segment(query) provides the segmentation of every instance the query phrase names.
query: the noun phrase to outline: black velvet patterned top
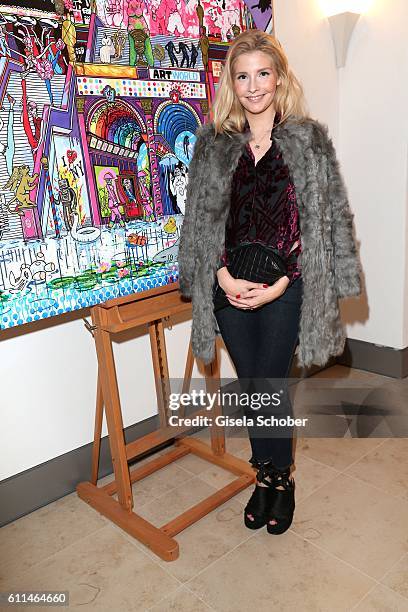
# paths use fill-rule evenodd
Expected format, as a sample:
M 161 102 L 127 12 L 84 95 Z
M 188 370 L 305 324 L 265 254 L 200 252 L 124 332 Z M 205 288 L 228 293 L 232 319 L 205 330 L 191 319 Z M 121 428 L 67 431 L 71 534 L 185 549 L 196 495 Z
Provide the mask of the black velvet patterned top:
M 301 249 L 299 220 L 295 189 L 286 164 L 271 132 L 272 145 L 256 165 L 254 155 L 248 142 L 239 161 L 232 181 L 231 204 L 225 232 L 225 250 L 239 245 L 255 242 L 275 248 L 284 259 L 291 255 L 288 265 L 288 275 L 291 285 L 301 274 L 297 259 Z M 226 250 L 219 265 L 228 265 Z M 290 252 L 296 241 L 300 243 Z M 280 120 L 276 113 L 275 124 Z

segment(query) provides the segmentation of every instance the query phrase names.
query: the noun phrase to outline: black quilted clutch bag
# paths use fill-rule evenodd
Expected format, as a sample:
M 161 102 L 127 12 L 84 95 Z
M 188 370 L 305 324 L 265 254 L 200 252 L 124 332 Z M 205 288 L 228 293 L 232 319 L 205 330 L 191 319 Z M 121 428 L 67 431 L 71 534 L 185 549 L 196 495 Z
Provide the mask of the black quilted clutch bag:
M 252 243 L 237 246 L 233 249 L 227 250 L 228 271 L 235 278 L 239 278 L 258 283 L 271 285 L 283 276 L 287 275 L 287 262 L 273 249 L 257 243 Z M 214 288 L 213 300 L 214 304 L 214 312 L 230 304 L 222 288 L 216 282 Z

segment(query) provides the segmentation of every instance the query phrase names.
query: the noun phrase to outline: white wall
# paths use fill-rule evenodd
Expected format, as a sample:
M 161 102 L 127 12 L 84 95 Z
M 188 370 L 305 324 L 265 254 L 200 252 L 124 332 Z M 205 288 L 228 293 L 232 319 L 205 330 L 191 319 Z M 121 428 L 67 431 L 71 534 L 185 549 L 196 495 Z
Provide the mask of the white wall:
M 0 343 L 0 356 L 2 367 L 1 399 L 0 460 L 1 479 L 50 459 L 89 441 L 92 424 L 92 406 L 94 402 L 96 362 L 91 339 L 80 320 L 49 327 L 29 333 L 22 327 L 14 338 L 11 330 L 2 333 L 7 338 Z
M 350 337 L 398 348 L 408 345 L 408 319 L 407 170 L 407 103 L 408 3 L 404 0 L 374 0 L 369 13 L 360 20 L 353 35 L 346 67 L 337 72 L 329 26 L 322 13 L 319 0 L 275 0 L 277 34 L 287 53 L 292 67 L 303 83 L 312 116 L 327 124 L 337 146 L 355 217 L 357 239 L 361 244 L 361 252 L 368 297 L 357 304 L 351 299 L 341 309 L 345 320 L 358 320 L 347 327 Z M 93 437 L 96 367 L 96 359 L 93 341 L 80 320 L 71 320 L 58 323 L 42 324 L 40 329 L 26 326 L 17 331 L 3 332 L 0 344 L 0 361 L 2 365 L 0 419 L 0 480 L 67 452 L 91 441 Z M 154 384 L 149 358 L 150 348 L 147 335 L 115 344 L 125 427 L 156 414 Z M 190 326 L 189 322 L 183 322 L 166 331 L 170 367 L 174 376 L 182 376 Z M 224 354 L 222 375 L 231 376 L 232 369 Z
M 302 83 L 311 116 L 327 124 L 330 132 L 336 143 L 338 138 L 338 102 L 339 98 L 338 83 L 338 73 L 335 66 L 332 41 L 328 21 L 322 17 L 322 12 L 318 0 L 274 0 L 275 14 L 276 36 L 282 45 L 288 57 L 289 64 Z
M 340 70 L 340 135 L 341 157 L 351 200 L 355 211 L 368 299 L 368 320 L 357 321 L 349 334 L 355 338 L 400 349 L 408 345 L 408 298 L 407 183 L 408 83 L 408 3 L 404 0 L 373 0 L 371 7 L 358 21 L 351 40 L 346 66 Z
M 15 333 L 12 329 L 2 333 L 4 339 L 0 343 L 0 359 L 2 367 L 0 417 L 2 424 L 0 431 L 0 480 L 89 443 L 93 438 L 97 366 L 94 341 L 91 335 L 87 332 L 81 319 L 65 322 L 63 316 L 58 324 L 42 324 L 43 329 L 26 333 L 21 332 L 36 329 L 31 326 L 22 327 Z M 114 344 L 114 351 L 125 427 L 150 417 L 157 413 L 153 370 L 151 365 L 149 336 L 140 328 L 133 333 L 118 337 Z M 189 320 L 179 322 L 173 319 L 173 329 L 166 328 L 166 343 L 171 378 L 183 378 L 191 324 Z M 232 367 L 223 350 L 222 376 L 232 376 Z M 195 364 L 193 377 L 201 376 Z M 103 434 L 107 434 L 104 422 Z
M 348 337 L 400 349 L 408 346 L 408 265 L 407 174 L 408 152 L 407 148 L 408 100 L 408 3 L 404 0 L 366 0 L 367 10 L 358 21 L 352 36 L 345 67 L 336 70 L 329 23 L 323 12 L 323 5 L 330 6 L 329 0 L 274 0 L 276 17 L 277 35 L 288 55 L 290 63 L 303 83 L 312 116 L 327 124 L 335 142 L 355 219 L 356 234 L 363 270 L 364 294 L 360 299 L 341 302 L 342 319 L 346 323 Z M 350 2 L 346 10 L 357 3 Z M 331 4 L 341 4 L 340 0 Z

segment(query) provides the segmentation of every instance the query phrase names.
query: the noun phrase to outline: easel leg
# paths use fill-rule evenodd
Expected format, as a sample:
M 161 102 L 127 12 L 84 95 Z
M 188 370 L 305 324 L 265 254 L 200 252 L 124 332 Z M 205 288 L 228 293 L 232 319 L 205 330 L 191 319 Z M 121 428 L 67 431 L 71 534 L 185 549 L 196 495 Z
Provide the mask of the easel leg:
M 189 393 L 191 382 L 194 363 L 194 357 L 192 349 L 191 336 L 188 347 L 186 362 L 183 381 L 182 390 L 182 394 Z M 179 415 L 181 418 L 185 418 L 185 406 L 180 406 L 179 411 Z
M 167 426 L 168 413 L 167 415 L 170 391 L 168 363 L 163 323 L 162 319 L 149 323 L 149 331 L 153 364 L 154 375 L 156 388 L 156 393 L 158 405 L 158 410 L 160 425 L 163 428 Z
M 104 404 L 103 399 L 102 390 L 99 372 L 98 371 L 97 388 L 96 405 L 93 448 L 92 455 L 92 463 L 91 478 L 90 482 L 95 485 L 97 484 L 98 476 L 100 455 L 101 437 L 102 433 L 103 413 Z
M 132 511 L 133 501 L 123 430 L 123 425 L 118 386 L 112 345 L 109 332 L 104 330 L 104 310 L 96 306 L 91 311 L 93 323 L 95 327 L 95 341 L 97 353 L 99 378 L 101 385 L 109 436 L 110 449 L 117 487 L 118 500 L 124 510 Z
M 215 358 L 213 362 L 205 366 L 206 389 L 208 393 L 217 394 L 220 389 L 220 366 L 218 342 L 216 342 L 215 351 Z M 210 427 L 211 444 L 213 452 L 217 455 L 223 455 L 225 452 L 225 434 L 224 427 L 218 426 L 215 424 Z M 211 413 L 213 420 L 218 416 L 222 414 L 222 410 L 218 400 L 214 404 Z

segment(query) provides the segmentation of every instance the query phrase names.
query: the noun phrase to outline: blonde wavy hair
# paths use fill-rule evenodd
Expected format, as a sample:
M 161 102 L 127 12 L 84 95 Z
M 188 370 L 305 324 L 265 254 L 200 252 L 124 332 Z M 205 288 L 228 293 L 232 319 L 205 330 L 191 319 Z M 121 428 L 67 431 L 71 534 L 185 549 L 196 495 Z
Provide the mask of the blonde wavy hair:
M 210 112 L 210 117 L 213 121 L 216 133 L 234 133 L 243 131 L 246 120 L 243 108 L 235 94 L 233 82 L 235 62 L 240 55 L 256 51 L 261 51 L 269 56 L 281 82 L 277 88 L 274 98 L 274 105 L 276 112 L 280 114 L 279 124 L 284 123 L 290 116 L 301 121 L 306 118 L 308 114 L 302 86 L 290 68 L 285 54 L 278 40 L 271 35 L 261 30 L 251 29 L 240 33 L 234 40 L 229 48 L 216 94 Z

